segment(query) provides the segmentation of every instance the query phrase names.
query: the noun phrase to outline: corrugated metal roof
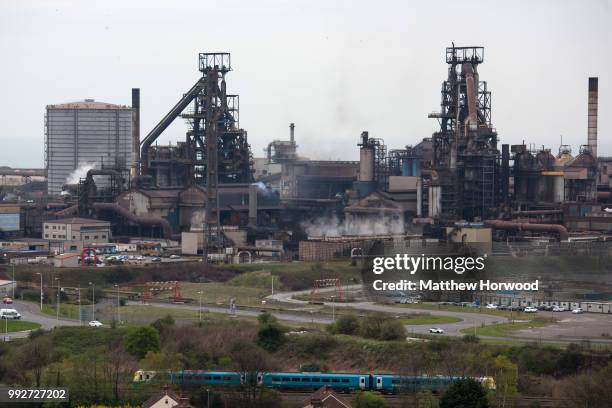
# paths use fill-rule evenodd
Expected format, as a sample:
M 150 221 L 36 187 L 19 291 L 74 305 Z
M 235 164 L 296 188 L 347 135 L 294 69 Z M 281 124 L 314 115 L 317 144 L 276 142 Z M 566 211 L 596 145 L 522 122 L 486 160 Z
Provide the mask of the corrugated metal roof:
M 93 99 L 84 99 L 86 100 L 57 104 L 53 104 L 47 105 L 46 109 L 94 109 L 98 110 L 103 109 L 131 109 L 131 107 L 125 105 L 121 105 L 104 102 L 96 101 Z

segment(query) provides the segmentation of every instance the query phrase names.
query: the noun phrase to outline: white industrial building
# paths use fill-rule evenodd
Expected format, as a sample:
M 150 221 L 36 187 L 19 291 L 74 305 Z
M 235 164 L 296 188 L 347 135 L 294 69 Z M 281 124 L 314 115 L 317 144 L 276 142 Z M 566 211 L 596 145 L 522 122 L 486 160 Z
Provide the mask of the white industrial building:
M 48 195 L 60 195 L 63 184 L 72 183 L 77 183 L 79 177 L 84 177 L 88 168 L 107 166 L 118 166 L 129 171 L 132 159 L 132 108 L 128 106 L 97 102 L 92 99 L 86 99 L 85 101 L 52 105 L 47 105 L 45 119 L 45 160 L 48 182 Z

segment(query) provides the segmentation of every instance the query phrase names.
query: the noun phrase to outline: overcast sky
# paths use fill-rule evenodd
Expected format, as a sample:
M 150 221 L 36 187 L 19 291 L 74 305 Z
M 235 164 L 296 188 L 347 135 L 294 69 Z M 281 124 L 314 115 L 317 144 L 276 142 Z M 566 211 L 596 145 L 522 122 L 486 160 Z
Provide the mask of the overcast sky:
M 0 0 L 0 157 L 0 166 L 43 167 L 45 105 L 92 98 L 104 102 L 130 104 L 131 87 L 141 87 L 141 132 L 142 138 L 198 79 L 197 52 L 231 51 L 233 70 L 227 77 L 228 92 L 240 94 L 240 126 L 247 130 L 254 155 L 259 157 L 270 140 L 288 137 L 288 123 L 295 122 L 300 154 L 311 158 L 358 160 L 357 144 L 361 130 L 369 130 L 371 136 L 384 138 L 389 148 L 400 148 L 432 135 L 438 124 L 426 114 L 439 109 L 441 81 L 447 76 L 443 53 L 453 40 L 457 46 L 485 46 L 485 61 L 478 71 L 492 92 L 493 122 L 503 143 L 530 143 L 558 150 L 560 136 L 576 150 L 587 141 L 587 77 L 599 75 L 599 155 L 612 155 L 612 68 L 612 1 L 532 1 L 313 1 L 167 1 Z M 183 140 L 186 126 L 179 118 L 160 140 Z

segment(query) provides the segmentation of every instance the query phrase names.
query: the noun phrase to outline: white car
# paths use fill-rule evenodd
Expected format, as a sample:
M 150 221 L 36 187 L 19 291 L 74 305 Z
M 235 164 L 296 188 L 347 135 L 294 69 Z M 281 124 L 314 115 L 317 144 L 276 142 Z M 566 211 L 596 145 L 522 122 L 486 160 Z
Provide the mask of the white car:
M 444 329 L 440 328 L 430 328 L 429 331 L 430 333 L 437 334 L 442 334 L 444 333 Z
M 579 307 L 578 308 L 574 308 L 571 312 L 574 314 L 580 314 L 584 313 L 584 309 L 583 309 Z
M 561 306 L 553 306 L 552 312 L 563 312 L 567 310 L 565 307 Z
M 526 313 L 535 313 L 539 310 L 535 307 L 531 306 L 526 306 L 523 311 Z
M 93 320 L 88 323 L 88 325 L 91 327 L 100 327 L 104 325 L 100 322 L 96 320 Z
M 172 256 L 171 254 L 169 258 L 172 259 L 178 259 L 182 258 L 178 255 L 174 254 Z
M 497 305 L 489 303 L 489 304 L 486 305 L 486 309 L 497 309 L 498 307 Z

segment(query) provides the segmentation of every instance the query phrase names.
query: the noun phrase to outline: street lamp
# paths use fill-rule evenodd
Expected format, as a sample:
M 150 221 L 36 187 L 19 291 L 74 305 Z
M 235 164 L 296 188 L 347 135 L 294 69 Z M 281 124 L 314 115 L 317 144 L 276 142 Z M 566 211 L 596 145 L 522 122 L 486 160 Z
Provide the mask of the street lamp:
M 202 297 L 203 291 L 199 291 L 197 292 L 199 295 L 199 321 L 201 324 L 202 318 Z
M 335 322 L 335 295 L 333 295 L 331 296 L 332 304 L 332 321 Z
M 82 323 L 82 319 L 81 304 L 80 286 L 80 284 L 78 288 L 77 289 L 78 297 L 78 301 L 79 319 L 79 324 L 81 327 Z
M 91 282 L 89 282 L 89 285 L 92 286 L 92 320 L 95 320 L 95 285 Z
M 40 309 L 42 313 L 43 305 L 43 278 L 42 273 L 38 272 L 35 274 L 40 275 Z
M 59 327 L 59 322 L 60 302 L 60 293 L 61 289 L 60 284 L 60 278 L 56 276 L 55 281 L 57 281 L 57 294 L 56 313 L 56 318 L 57 324 Z
M 12 297 L 14 300 L 15 296 L 15 288 L 16 284 L 15 277 L 15 264 L 12 264 Z
M 120 321 L 120 303 L 119 292 L 119 288 L 118 284 L 116 284 L 114 285 L 117 290 L 117 322 L 119 325 Z

